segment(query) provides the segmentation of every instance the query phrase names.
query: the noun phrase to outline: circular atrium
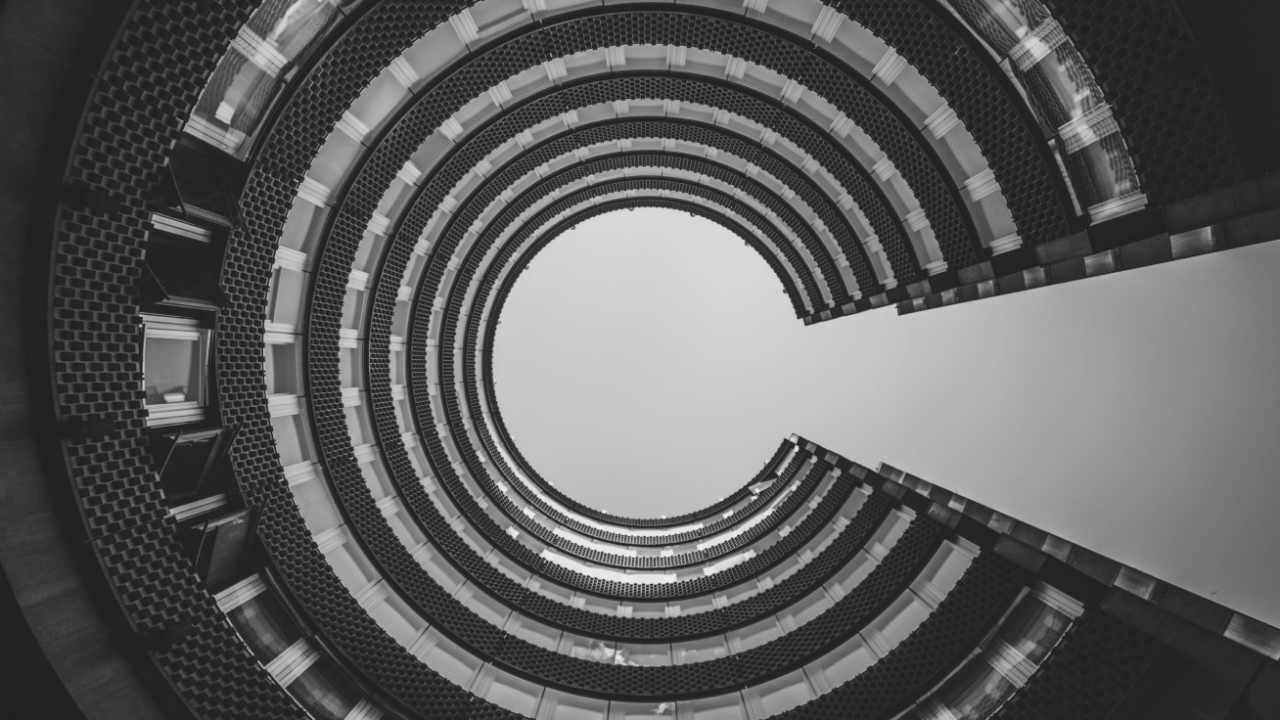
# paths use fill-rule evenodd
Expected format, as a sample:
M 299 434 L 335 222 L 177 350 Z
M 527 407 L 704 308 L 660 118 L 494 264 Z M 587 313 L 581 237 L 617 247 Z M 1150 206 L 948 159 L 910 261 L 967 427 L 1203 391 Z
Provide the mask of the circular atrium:
M 591 433 L 647 438 L 644 427 L 665 422 L 661 397 L 631 424 L 580 413 L 572 433 L 552 391 L 514 369 L 556 337 L 514 311 L 550 243 L 609 219 L 650 218 L 673 235 L 724 235 L 755 267 L 752 283 L 804 334 L 883 316 L 957 313 L 966 303 L 1024 303 L 1059 287 L 1280 239 L 1280 94 L 1280 14 L 1259 0 L 689 0 L 674 2 L 548 0 L 9 0 L 1 4 L 5 329 L 0 522 L 4 651 L 14 666 L 0 687 L 12 717 L 568 720 L 1146 720 L 1258 720 L 1280 717 L 1280 628 L 1000 511 L 1001 497 L 968 497 L 888 464 L 860 465 L 854 438 L 818 441 L 786 428 L 745 451 L 648 439 L 665 464 L 640 468 L 705 490 L 643 504 L 604 487 L 585 502 L 515 438 L 552 437 L 584 478 L 636 463 Z M 650 278 L 643 262 L 681 263 L 695 255 L 667 253 L 613 264 L 571 302 L 584 307 Z M 791 347 L 778 389 L 806 370 L 807 357 Z M 948 412 L 945 387 L 922 413 Z M 689 276 L 735 270 L 708 262 Z

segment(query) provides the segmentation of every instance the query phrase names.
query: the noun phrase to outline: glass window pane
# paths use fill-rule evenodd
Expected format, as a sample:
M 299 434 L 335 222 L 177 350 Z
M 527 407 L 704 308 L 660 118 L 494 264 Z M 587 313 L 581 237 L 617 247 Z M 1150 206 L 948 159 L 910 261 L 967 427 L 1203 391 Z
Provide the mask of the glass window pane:
M 208 261 L 196 250 L 153 241 L 149 243 L 146 252 L 146 262 L 167 297 L 160 301 L 178 305 L 218 306 L 220 296 L 202 265 L 207 266 Z
M 271 418 L 271 422 L 282 467 L 289 467 L 311 459 L 309 445 L 305 437 L 301 415 L 288 416 Z
M 1064 634 L 1070 622 L 1070 618 L 1037 600 L 1028 600 L 1022 604 L 1006 623 L 1000 637 L 1035 665 L 1041 663 Z
M 173 147 L 170 159 L 170 168 L 186 210 L 198 209 L 206 211 L 222 219 L 232 218 L 231 202 L 222 183 L 221 173 L 217 159 L 213 156 L 197 150 L 184 143 L 180 142 Z
M 248 135 L 252 134 L 281 84 L 260 66 L 252 62 L 236 48 L 229 51 L 213 74 L 193 113 L 192 133 L 232 154 L 240 149 Z
M 293 59 L 305 49 L 310 42 L 317 38 L 339 12 L 334 4 L 323 0 L 268 0 L 256 11 L 248 24 L 248 28 L 257 35 L 276 52 L 288 59 Z
M 167 333 L 159 338 L 149 331 L 145 342 L 144 363 L 144 384 L 147 405 L 162 405 L 180 403 L 204 404 L 204 376 L 203 337 L 206 331 L 190 331 L 190 337 L 181 337 L 182 333 Z
M 619 643 L 613 664 L 635 666 L 668 666 L 672 664 L 671 647 L 665 644 Z
M 223 430 L 216 429 L 201 432 L 181 434 L 177 433 L 157 434 L 152 437 L 151 448 L 153 455 L 158 462 L 162 462 L 161 483 L 167 497 L 171 499 L 181 499 L 188 494 L 195 491 L 204 474 L 213 453 L 217 446 Z
M 938 695 L 938 699 L 951 710 L 951 715 L 959 720 L 986 720 L 1016 691 L 1016 687 L 992 667 L 982 662 L 974 662 L 964 669 L 950 681 L 948 689 Z
M 344 720 L 358 702 L 356 695 L 339 677 L 335 669 L 327 659 L 320 658 L 288 686 L 288 690 L 311 715 L 319 720 Z
M 228 619 L 257 658 L 265 664 L 276 657 L 301 637 L 301 633 L 275 597 L 268 592 L 263 592 L 227 613 Z
M 352 2 L 330 2 L 326 0 L 268 0 L 254 13 L 212 75 L 192 115 L 187 131 L 234 155 L 242 153 L 286 81 L 292 77 L 298 57 L 328 33 L 340 15 L 339 6 L 352 6 Z
M 265 348 L 267 394 L 300 394 L 300 389 L 296 342 L 287 344 L 268 344 Z

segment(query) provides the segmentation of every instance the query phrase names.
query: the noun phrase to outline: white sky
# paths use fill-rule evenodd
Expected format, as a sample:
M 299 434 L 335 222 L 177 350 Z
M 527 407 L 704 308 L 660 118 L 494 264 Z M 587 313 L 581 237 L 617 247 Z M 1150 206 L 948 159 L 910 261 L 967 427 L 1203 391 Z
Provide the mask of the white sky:
M 775 275 L 740 239 L 709 221 L 671 210 L 643 209 L 595 217 L 557 239 L 532 262 L 509 298 L 495 342 L 496 394 L 509 429 L 526 458 L 562 491 L 592 506 L 635 517 L 682 513 L 711 503 L 750 480 L 784 438 L 794 431 L 867 466 L 885 461 L 965 496 L 1269 622 L 1280 626 L 1280 573 L 1275 572 L 1280 491 L 1274 472 L 1280 464 L 1280 326 L 1273 315 L 1280 304 L 1280 243 L 1251 247 L 905 316 L 887 308 L 806 328 L 796 319 Z

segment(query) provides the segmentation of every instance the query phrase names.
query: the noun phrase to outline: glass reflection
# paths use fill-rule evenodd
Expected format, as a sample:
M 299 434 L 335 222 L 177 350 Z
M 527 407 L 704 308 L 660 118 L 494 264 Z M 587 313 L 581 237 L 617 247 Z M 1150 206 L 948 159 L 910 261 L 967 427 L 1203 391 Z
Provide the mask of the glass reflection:
M 977 21 L 972 23 L 977 25 L 987 41 L 1003 54 L 1008 54 L 1015 45 L 1030 34 L 1032 30 L 1050 18 L 1048 10 L 1034 0 L 952 0 L 955 7 L 968 18 L 973 16 Z
M 266 0 L 242 28 L 208 82 L 187 126 L 187 131 L 233 155 L 240 156 L 284 84 L 290 80 L 296 68 L 296 61 L 332 29 L 344 8 L 357 3 L 326 0 Z
M 990 665 L 976 663 L 953 678 L 949 692 L 940 694 L 940 704 L 945 705 L 956 720 L 977 720 L 989 717 L 1015 693 L 1018 688 Z
M 268 663 L 282 653 L 301 637 L 301 633 L 280 604 L 269 592 L 262 592 L 227 613 L 227 618 L 256 657 L 263 663 Z
M 1141 198 L 1139 181 L 1123 138 L 1091 70 L 1068 37 L 1039 0 L 950 0 L 953 8 L 999 53 L 1008 58 L 1035 111 L 1057 130 L 1066 151 L 1067 180 L 1095 223 L 1145 206 Z
M 196 407 L 205 405 L 205 376 L 208 335 L 209 330 L 151 321 L 147 326 L 144 344 L 143 384 L 147 406 L 171 406 L 180 405 Z
M 304 672 L 288 686 L 288 690 L 311 715 L 318 720 L 344 720 L 352 711 L 358 702 L 357 696 L 340 677 L 336 670 L 328 660 L 322 657 L 318 659 Z

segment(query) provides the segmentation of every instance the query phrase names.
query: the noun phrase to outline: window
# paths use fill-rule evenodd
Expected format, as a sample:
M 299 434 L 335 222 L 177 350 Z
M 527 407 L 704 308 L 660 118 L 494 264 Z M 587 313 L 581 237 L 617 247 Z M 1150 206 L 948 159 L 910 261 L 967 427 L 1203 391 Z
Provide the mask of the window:
M 336 2 L 323 0 L 265 0 L 243 27 L 207 84 L 185 131 L 235 156 L 247 153 L 247 139 L 252 137 L 279 91 L 293 75 L 297 62 L 325 36 L 341 16 L 342 9 L 357 4 L 348 0 Z
M 305 640 L 300 618 L 279 593 L 277 584 L 266 571 L 252 575 L 216 593 L 218 604 L 251 653 L 313 718 L 329 720 L 342 720 L 353 717 L 376 718 L 382 715 L 348 678 L 327 647 L 319 639 Z
M 147 425 L 155 427 L 197 422 L 204 419 L 208 398 L 208 362 L 210 330 L 200 327 L 198 321 L 186 318 L 152 315 L 143 315 L 145 330 L 143 361 L 143 384 L 149 416 Z
M 145 263 L 141 288 L 144 302 L 169 307 L 200 310 L 217 310 L 228 302 L 218 282 L 217 270 L 220 266 L 229 229 L 238 223 L 239 213 L 234 199 L 236 195 L 233 178 L 244 176 L 243 170 L 237 172 L 228 158 L 187 138 L 183 138 L 173 146 L 159 190 L 152 202 L 151 228 L 145 252 Z
M 193 236 L 200 227 L 160 215 L 153 215 L 152 222 L 156 229 L 151 235 L 146 248 L 142 290 L 144 301 L 158 306 L 199 310 L 216 310 L 226 304 L 226 298 L 214 276 L 206 268 L 219 266 L 208 240 L 200 240 L 190 237 L 172 237 L 167 234 L 177 228 L 190 229 Z
M 320 657 L 298 676 L 296 680 L 288 685 L 288 690 L 302 706 L 315 718 L 322 720 L 343 720 L 353 711 L 361 698 L 350 685 L 342 677 L 335 664 L 324 657 Z
M 220 154 L 187 138 L 182 138 L 174 146 L 169 159 L 170 183 L 165 185 L 165 205 L 192 220 L 225 227 L 233 225 L 238 218 L 238 210 L 232 198 L 235 194 L 232 179 L 235 170 L 232 161 Z
M 148 447 L 171 517 L 179 524 L 183 546 L 209 588 L 216 588 L 236 580 L 241 574 L 244 557 L 255 532 L 257 508 L 246 508 L 235 489 L 232 468 L 223 461 L 237 434 L 238 426 L 222 427 L 209 421 L 210 389 L 209 362 L 211 331 L 194 318 L 144 314 L 143 387 L 148 415 Z
M 233 441 L 237 427 L 227 428 L 218 427 L 194 430 L 185 429 L 153 432 L 150 438 L 150 447 L 166 498 L 171 506 L 202 497 L 212 485 L 227 449 Z
M 276 596 L 271 591 L 264 591 L 226 612 L 227 618 L 256 657 L 265 664 L 281 654 L 303 635 Z
M 196 524 L 187 531 L 186 548 L 194 554 L 193 561 L 197 571 L 210 589 L 217 590 L 243 578 L 243 569 L 255 534 L 259 515 L 255 507 L 237 511 Z
M 277 342 L 267 342 L 264 348 L 267 390 L 268 394 L 298 395 L 302 393 L 300 380 L 301 376 L 300 359 L 296 342 L 281 343 Z M 284 336 L 292 340 L 293 336 Z

